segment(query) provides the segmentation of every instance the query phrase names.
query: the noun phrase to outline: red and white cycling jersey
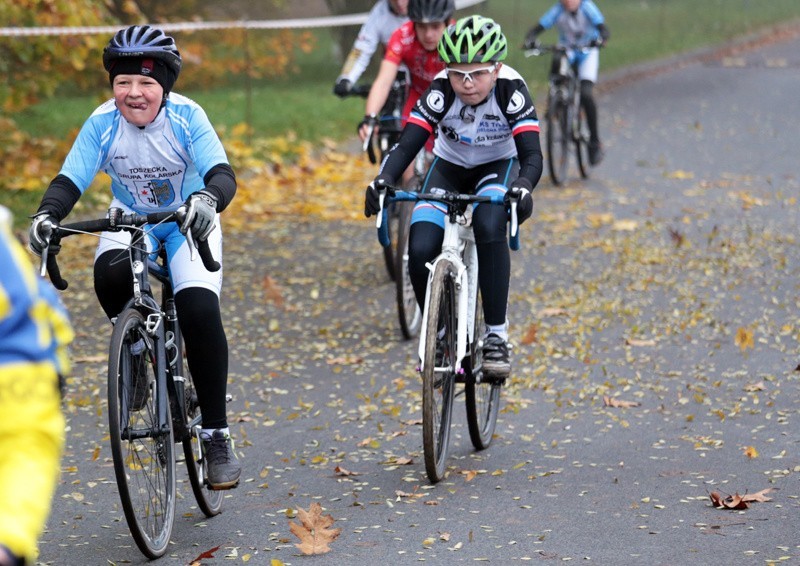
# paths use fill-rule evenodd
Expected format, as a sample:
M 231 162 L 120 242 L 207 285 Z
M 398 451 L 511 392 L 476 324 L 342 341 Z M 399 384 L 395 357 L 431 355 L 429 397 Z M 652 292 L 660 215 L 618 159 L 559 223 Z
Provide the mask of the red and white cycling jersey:
M 408 21 L 397 29 L 392 35 L 387 46 L 384 59 L 398 65 L 406 64 L 411 76 L 411 87 L 403 111 L 403 118 L 404 124 L 411 110 L 421 94 L 425 92 L 433 79 L 446 66 L 439 57 L 437 50 L 427 51 L 417 39 L 414 26 L 414 22 Z

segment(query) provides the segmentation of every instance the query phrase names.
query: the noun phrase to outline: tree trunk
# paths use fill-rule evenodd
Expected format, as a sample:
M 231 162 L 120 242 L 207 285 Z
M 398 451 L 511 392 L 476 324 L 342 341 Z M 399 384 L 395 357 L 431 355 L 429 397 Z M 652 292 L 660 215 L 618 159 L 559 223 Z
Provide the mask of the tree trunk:
M 335 42 L 338 47 L 338 52 L 336 54 L 341 64 L 349 52 L 357 35 L 361 25 L 351 25 L 349 26 L 340 26 L 332 28 L 331 32 Z M 368 12 L 375 3 L 375 0 L 325 0 L 330 10 L 332 15 L 338 15 Z

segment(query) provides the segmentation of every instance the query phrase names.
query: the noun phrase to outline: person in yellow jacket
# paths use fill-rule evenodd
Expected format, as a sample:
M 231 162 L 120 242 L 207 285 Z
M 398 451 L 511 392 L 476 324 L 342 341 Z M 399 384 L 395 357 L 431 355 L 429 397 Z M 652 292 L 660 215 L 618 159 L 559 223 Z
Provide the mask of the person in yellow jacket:
M 52 285 L 38 276 L 25 251 L 11 231 L 11 214 L 0 205 L 0 566 L 34 565 L 37 553 L 37 542 L 50 511 L 52 497 L 57 483 L 64 440 L 65 422 L 61 409 L 60 379 L 66 375 L 69 368 L 66 346 L 72 341 L 74 334 L 67 315 Z

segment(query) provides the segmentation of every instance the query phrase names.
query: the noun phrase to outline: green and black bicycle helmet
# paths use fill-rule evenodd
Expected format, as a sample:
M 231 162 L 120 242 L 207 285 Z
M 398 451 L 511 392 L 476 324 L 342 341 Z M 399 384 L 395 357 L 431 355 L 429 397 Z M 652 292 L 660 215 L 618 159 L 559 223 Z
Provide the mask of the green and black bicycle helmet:
M 113 75 L 129 72 L 132 63 L 145 59 L 151 59 L 163 65 L 163 72 L 156 71 L 154 75 L 164 87 L 165 93 L 170 91 L 181 70 L 182 59 L 173 38 L 157 28 L 146 25 L 134 25 L 119 31 L 114 35 L 103 51 L 103 65 L 113 79 Z M 123 66 L 126 71 L 119 71 Z
M 494 20 L 478 15 L 472 15 L 460 19 L 446 29 L 438 45 L 438 50 L 440 57 L 446 64 L 461 63 L 476 63 L 499 62 L 505 60 L 507 53 L 507 41 L 499 25 Z
M 451 18 L 455 10 L 455 0 L 410 0 L 408 6 L 408 16 L 411 21 L 418 23 L 448 22 Z

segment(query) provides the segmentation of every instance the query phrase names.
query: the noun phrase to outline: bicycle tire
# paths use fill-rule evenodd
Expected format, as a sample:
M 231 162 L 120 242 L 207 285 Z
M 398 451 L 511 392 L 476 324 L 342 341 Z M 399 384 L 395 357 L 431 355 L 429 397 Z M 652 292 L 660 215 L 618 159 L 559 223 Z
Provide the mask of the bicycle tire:
M 418 336 L 422 321 L 422 314 L 415 295 L 408 270 L 408 246 L 411 218 L 414 206 L 414 202 L 398 202 L 399 213 L 399 222 L 397 236 L 397 244 L 395 258 L 395 276 L 396 296 L 399 320 L 402 336 L 408 340 Z
M 183 451 L 190 483 L 195 498 L 201 511 L 208 517 L 217 516 L 221 511 L 224 492 L 208 489 L 205 483 L 205 472 L 201 441 L 199 437 L 199 427 L 202 423 L 202 419 L 195 386 L 185 356 L 181 335 L 179 332 L 177 340 L 179 351 L 183 353 L 181 365 L 184 379 L 183 386 L 185 417 L 188 429 L 182 441 Z
M 566 180 L 569 157 L 569 147 L 570 141 L 568 133 L 569 128 L 567 106 L 565 102 L 552 95 L 548 100 L 548 107 L 546 113 L 547 132 L 546 137 L 548 165 L 551 180 L 556 185 L 562 185 Z
M 426 324 L 426 338 L 422 376 L 423 386 L 423 449 L 426 472 L 431 483 L 436 483 L 444 477 L 448 449 L 453 408 L 455 384 L 456 331 L 457 327 L 455 286 L 454 282 L 455 270 L 451 263 L 445 260 L 437 262 L 429 289 L 429 309 Z M 444 354 L 441 366 L 436 367 L 437 343 L 441 339 Z M 444 329 L 444 337 L 438 338 L 439 329 Z
M 465 399 L 468 427 L 470 438 L 475 449 L 482 450 L 488 447 L 492 440 L 496 425 L 499 410 L 501 386 L 496 384 L 483 381 L 482 360 L 483 337 L 485 332 L 483 309 L 480 292 L 478 292 L 476 299 L 476 307 L 474 331 L 470 343 L 470 354 L 466 366 Z
M 575 150 L 576 154 L 578 168 L 581 178 L 585 179 L 589 177 L 590 170 L 589 149 L 590 133 L 584 107 L 581 104 L 579 107 L 574 135 Z
M 396 281 L 395 258 L 395 247 L 398 240 L 399 216 L 399 208 L 398 203 L 390 202 L 387 206 L 387 228 L 389 240 L 389 245 L 383 247 L 383 256 L 388 275 L 392 281 Z
M 156 352 L 152 351 L 152 343 L 146 336 L 144 316 L 137 310 L 129 307 L 118 316 L 112 333 L 109 351 L 108 382 L 108 403 L 110 442 L 117 485 L 121 502 L 129 529 L 140 551 L 152 560 L 166 553 L 174 523 L 176 498 L 175 458 L 172 423 L 168 402 L 167 407 L 166 423 L 159 423 L 157 413 L 158 396 L 168 394 L 159 390 L 155 376 Z M 130 394 L 129 385 L 132 379 L 134 364 L 147 379 L 148 394 L 141 410 L 130 410 Z M 144 351 L 138 355 L 131 353 L 131 346 L 144 340 Z

